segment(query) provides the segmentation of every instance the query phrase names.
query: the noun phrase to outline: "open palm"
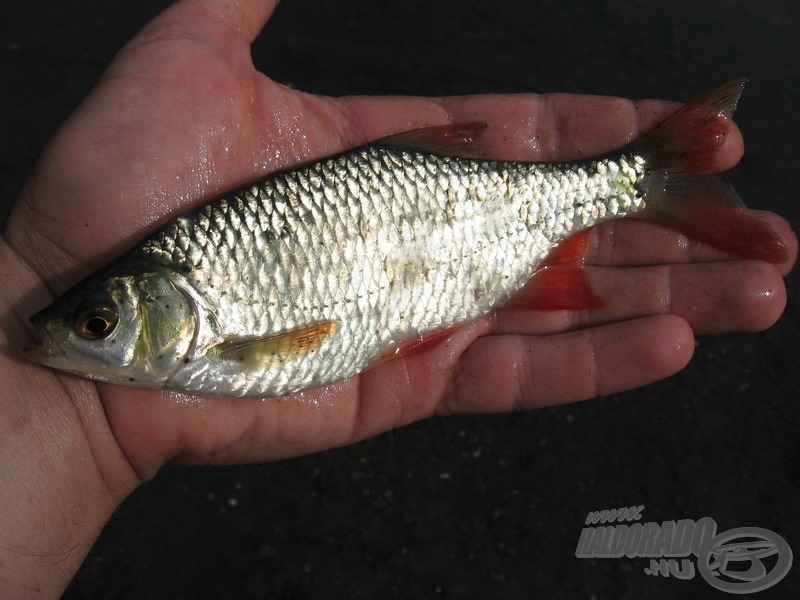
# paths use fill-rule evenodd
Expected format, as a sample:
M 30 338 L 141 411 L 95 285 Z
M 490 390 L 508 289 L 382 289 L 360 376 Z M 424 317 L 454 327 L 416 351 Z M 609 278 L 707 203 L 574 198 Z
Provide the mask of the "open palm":
M 461 327 L 447 342 L 422 354 L 386 363 L 350 380 L 280 399 L 248 400 L 201 397 L 173 391 L 141 390 L 91 382 L 25 363 L 12 351 L 31 341 L 24 322 L 33 312 L 169 218 L 210 197 L 268 173 L 361 144 L 393 132 L 449 122 L 487 120 L 489 128 L 480 141 L 480 151 L 496 158 L 551 161 L 592 155 L 619 147 L 674 109 L 674 104 L 576 96 L 483 96 L 441 99 L 382 97 L 327 98 L 308 95 L 273 82 L 253 68 L 248 47 L 272 11 L 274 1 L 183 0 L 152 22 L 119 54 L 93 92 L 52 139 L 14 210 L 0 244 L 5 345 L 0 364 L 7 385 L 2 402 L 10 414 L 37 414 L 53 430 L 65 464 L 78 455 L 88 458 L 116 503 L 170 458 L 192 463 L 226 463 L 275 459 L 344 444 L 433 414 L 528 409 L 629 389 L 667 376 L 682 368 L 692 355 L 694 332 L 757 330 L 771 325 L 783 310 L 785 294 L 781 277 L 793 263 L 797 244 L 786 222 L 773 215 L 763 215 L 787 241 L 792 260 L 778 267 L 759 262 L 725 260 L 720 252 L 688 241 L 676 233 L 640 222 L 626 221 L 599 227 L 593 236 L 588 259 L 593 287 L 607 305 L 592 312 L 537 312 L 509 310 Z M 729 167 L 742 155 L 742 141 L 734 130 L 719 161 Z

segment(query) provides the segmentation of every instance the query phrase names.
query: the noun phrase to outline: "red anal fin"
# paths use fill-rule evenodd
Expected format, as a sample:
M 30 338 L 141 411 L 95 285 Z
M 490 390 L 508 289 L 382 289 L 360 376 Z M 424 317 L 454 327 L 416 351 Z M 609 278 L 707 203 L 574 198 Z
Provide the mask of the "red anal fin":
M 487 128 L 487 122 L 476 121 L 421 128 L 395 134 L 375 141 L 373 145 L 388 146 L 412 150 L 418 150 L 445 156 L 471 156 L 476 154 L 476 141 Z
M 582 310 L 603 307 L 603 301 L 593 293 L 587 273 L 585 268 L 579 265 L 558 265 L 546 266 L 537 271 L 514 298 L 505 307 L 544 310 Z
M 584 264 L 591 229 L 584 229 L 573 234 L 561 242 L 549 253 L 533 276 L 505 307 L 546 310 L 580 310 L 601 307 L 604 302 L 593 293 Z
M 420 335 L 420 336 L 400 343 L 394 348 L 381 355 L 376 359 L 374 364 L 379 364 L 392 359 L 406 357 L 424 352 L 433 348 L 446 340 L 456 331 L 457 327 L 451 327 Z
M 584 229 L 571 235 L 560 243 L 549 253 L 540 266 L 542 267 L 560 265 L 583 265 L 588 247 L 588 241 L 591 234 L 591 229 Z

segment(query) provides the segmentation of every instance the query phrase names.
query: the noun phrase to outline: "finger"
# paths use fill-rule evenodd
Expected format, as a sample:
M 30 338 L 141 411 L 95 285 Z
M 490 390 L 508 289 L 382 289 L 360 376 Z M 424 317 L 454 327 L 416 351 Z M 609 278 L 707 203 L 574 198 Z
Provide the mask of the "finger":
M 488 332 L 488 320 L 482 319 L 459 328 L 448 341 L 427 352 L 403 359 L 388 361 L 353 378 L 280 398 L 262 399 L 223 398 L 197 395 L 173 390 L 145 390 L 106 384 L 99 385 L 108 421 L 123 452 L 141 479 L 149 480 L 166 461 L 175 460 L 187 464 L 229 464 L 273 460 L 295 456 L 355 442 L 382 432 L 432 415 L 459 357 L 474 340 Z
M 256 34 L 277 2 L 257 0 L 182 0 L 154 19 L 119 53 L 93 91 L 48 144 L 22 197 L 10 215 L 8 230 L 12 243 L 27 255 L 52 288 L 61 291 L 123 250 L 167 215 L 185 210 L 194 202 L 255 178 L 259 173 L 259 158 L 281 150 L 260 142 L 257 133 L 268 126 L 254 122 L 251 112 L 254 97 L 261 99 L 268 80 L 253 69 L 247 37 Z
M 271 16 L 279 0 L 181 0 L 170 7 L 148 24 L 137 37 L 137 41 L 152 37 L 167 35 L 190 39 L 198 36 L 202 39 L 217 38 L 220 34 L 233 32 L 238 40 L 248 44 L 252 43 Z
M 565 94 L 519 94 L 515 95 L 488 95 L 436 98 L 386 97 L 352 97 L 340 99 L 347 117 L 361 133 L 361 143 L 395 132 L 444 123 L 483 120 L 490 125 L 479 141 L 477 151 L 496 159 L 548 162 L 588 158 L 621 148 L 676 110 L 678 104 L 650 100 L 637 102 L 611 97 Z M 743 152 L 743 142 L 738 128 L 732 123 L 725 144 L 718 157 L 718 169 L 727 169 L 737 163 Z
M 634 219 L 624 219 L 599 225 L 594 229 L 587 248 L 586 263 L 595 265 L 632 266 L 729 260 L 733 257 L 728 253 L 687 237 L 674 230 L 650 223 Z M 797 257 L 798 245 L 797 238 L 788 222 L 776 214 L 764 211 L 749 211 L 767 222 L 786 244 L 788 255 L 787 261 L 776 266 L 780 274 L 785 276 L 792 268 Z
M 493 334 L 550 334 L 618 322 L 651 315 L 672 314 L 683 318 L 697 334 L 721 333 L 764 330 L 776 322 L 786 306 L 786 289 L 780 274 L 774 266 L 760 261 L 728 261 L 712 263 L 686 264 L 623 268 L 589 267 L 593 291 L 606 303 L 601 308 L 585 311 L 542 311 L 500 310 L 492 327 Z
M 466 352 L 439 408 L 440 413 L 501 412 L 520 409 L 525 410 L 578 401 L 631 389 L 662 379 L 679 371 L 689 362 L 695 346 L 691 329 L 684 320 L 665 314 L 587 330 L 539 338 L 523 336 L 489 336 L 477 340 Z
M 351 434 L 357 407 L 357 386 L 352 379 L 331 384 L 322 388 L 279 398 L 228 398 L 198 395 L 170 389 L 146 390 L 103 384 L 99 387 L 108 421 L 123 452 L 141 480 L 148 481 L 167 462 L 176 461 L 182 464 L 237 464 L 273 460 L 302 455 L 353 442 Z

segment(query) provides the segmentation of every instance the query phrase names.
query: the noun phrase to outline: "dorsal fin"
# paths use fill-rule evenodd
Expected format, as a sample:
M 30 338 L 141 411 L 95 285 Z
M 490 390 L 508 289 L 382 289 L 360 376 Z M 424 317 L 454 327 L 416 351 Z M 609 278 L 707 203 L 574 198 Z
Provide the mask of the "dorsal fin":
M 376 140 L 373 145 L 422 151 L 445 156 L 476 156 L 476 144 L 479 137 L 487 128 L 487 123 L 482 121 L 455 123 L 446 125 L 426 127 L 398 133 Z

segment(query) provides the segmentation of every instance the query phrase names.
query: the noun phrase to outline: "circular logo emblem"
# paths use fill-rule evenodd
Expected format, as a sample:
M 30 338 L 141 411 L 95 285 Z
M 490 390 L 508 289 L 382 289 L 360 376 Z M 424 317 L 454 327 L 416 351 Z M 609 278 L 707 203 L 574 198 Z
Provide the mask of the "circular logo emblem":
M 745 594 L 758 592 L 773 586 L 786 575 L 792 563 L 792 552 L 787 542 L 779 535 L 766 529 L 751 527 L 742 527 L 723 532 L 712 538 L 699 550 L 697 568 L 700 573 L 709 584 L 718 589 L 732 594 Z

